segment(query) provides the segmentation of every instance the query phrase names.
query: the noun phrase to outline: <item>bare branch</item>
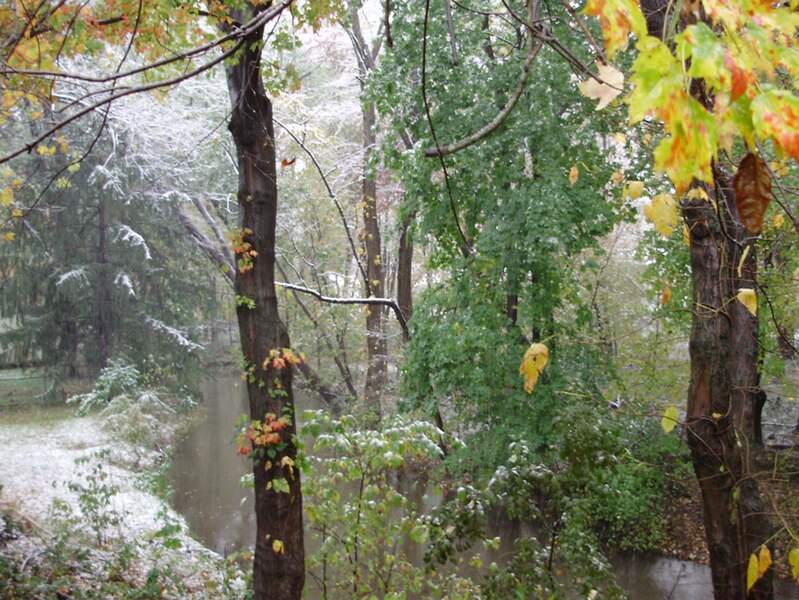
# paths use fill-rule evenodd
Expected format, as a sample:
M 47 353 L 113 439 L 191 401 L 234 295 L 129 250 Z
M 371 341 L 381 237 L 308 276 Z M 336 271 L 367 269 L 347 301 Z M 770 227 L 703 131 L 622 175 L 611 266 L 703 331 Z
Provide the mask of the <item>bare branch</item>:
M 308 294 L 313 296 L 322 302 L 334 304 L 346 304 L 387 306 L 393 310 L 401 328 L 405 338 L 409 338 L 409 332 L 406 320 L 396 300 L 392 298 L 377 298 L 373 297 L 363 298 L 340 298 L 325 296 L 320 292 L 309 288 L 284 282 L 276 281 L 274 285 L 294 291 Z
M 348 223 L 342 207 L 335 193 L 330 186 L 326 176 L 314 154 L 306 146 L 289 128 L 276 119 L 273 121 L 283 129 L 308 156 L 314 165 L 326 189 L 329 198 L 334 202 L 343 224 L 346 235 L 356 262 L 365 284 L 365 289 L 369 289 L 368 275 L 360 259 L 355 242 L 351 234 L 351 229 Z

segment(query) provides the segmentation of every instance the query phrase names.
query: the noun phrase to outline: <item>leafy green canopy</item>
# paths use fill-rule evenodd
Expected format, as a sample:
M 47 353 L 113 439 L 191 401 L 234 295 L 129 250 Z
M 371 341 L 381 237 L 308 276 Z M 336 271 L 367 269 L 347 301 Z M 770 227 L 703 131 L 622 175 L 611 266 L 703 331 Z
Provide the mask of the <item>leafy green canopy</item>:
M 435 147 L 422 96 L 420 35 L 424 27 L 422 2 L 407 2 L 392 8 L 394 45 L 372 83 L 373 95 L 382 113 L 390 117 L 391 140 L 405 134 L 414 140 L 414 151 L 387 150 L 387 160 L 399 175 L 406 194 L 406 210 L 418 216 L 417 236 L 427 236 L 435 241 L 430 267 L 439 269 L 436 284 L 426 291 L 415 309 L 402 391 L 407 403 L 433 411 L 439 407 L 456 410 L 467 430 L 480 432 L 491 463 L 505 454 L 509 437 L 533 437 L 537 443 L 548 443 L 552 417 L 565 402 L 600 402 L 608 370 L 595 346 L 579 342 L 596 317 L 581 298 L 578 274 L 589 267 L 581 253 L 591 247 L 623 216 L 618 202 L 611 201 L 610 122 L 587 117 L 591 108 L 575 88 L 568 65 L 549 48 L 542 49 L 532 63 L 530 80 L 513 112 L 494 133 L 475 145 L 445 157 L 446 175 L 438 158 L 424 157 L 423 151 Z M 432 11 L 429 16 L 424 88 L 439 145 L 457 141 L 482 128 L 505 105 L 518 82 L 530 46 L 525 42 L 530 33 L 514 19 L 484 15 L 461 8 L 455 10 L 459 65 L 453 65 L 444 11 Z M 516 369 L 530 341 L 547 341 L 553 360 L 531 397 L 526 394 Z M 554 6 L 549 24 L 555 31 L 562 16 Z M 511 6 L 523 15 L 524 6 L 514 2 Z

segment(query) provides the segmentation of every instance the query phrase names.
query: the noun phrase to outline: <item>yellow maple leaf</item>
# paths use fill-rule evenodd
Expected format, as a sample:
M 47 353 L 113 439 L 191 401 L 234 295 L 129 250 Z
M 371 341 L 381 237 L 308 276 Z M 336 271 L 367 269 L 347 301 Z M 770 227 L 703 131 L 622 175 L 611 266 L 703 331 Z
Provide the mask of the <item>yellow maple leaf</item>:
M 604 108 L 613 100 L 623 92 L 624 76 L 622 72 L 612 66 L 599 63 L 598 69 L 598 75 L 596 79 L 592 77 L 583 82 L 578 82 L 578 87 L 585 97 L 598 100 L 600 101 L 594 110 L 600 110 Z
M 571 187 L 573 187 L 577 180 L 579 176 L 579 171 L 576 165 L 573 165 L 570 170 L 568 178 L 570 183 Z
M 742 303 L 745 307 L 753 316 L 757 316 L 757 296 L 755 290 L 750 288 L 740 288 L 736 296 L 737 300 Z
M 655 229 L 667 239 L 678 225 L 678 213 L 677 206 L 672 196 L 667 193 L 657 195 L 653 198 L 651 203 L 643 208 L 644 214 L 655 226 Z
M 548 347 L 540 343 L 534 343 L 529 347 L 525 353 L 519 369 L 519 374 L 525 377 L 524 389 L 529 393 L 532 393 L 540 374 L 544 369 L 548 363 Z
M 636 199 L 642 195 L 644 190 L 644 183 L 640 181 L 631 181 L 624 185 L 623 194 L 622 192 L 624 198 L 628 198 L 633 200 Z

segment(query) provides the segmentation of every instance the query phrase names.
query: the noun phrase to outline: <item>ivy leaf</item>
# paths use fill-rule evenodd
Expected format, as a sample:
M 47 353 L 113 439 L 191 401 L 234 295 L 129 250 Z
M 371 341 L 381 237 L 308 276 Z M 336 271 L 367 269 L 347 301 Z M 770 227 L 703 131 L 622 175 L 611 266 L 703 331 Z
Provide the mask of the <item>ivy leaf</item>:
M 651 204 L 644 207 L 644 215 L 655 225 L 655 229 L 662 235 L 668 239 L 678 224 L 678 212 L 676 204 L 672 196 L 667 193 L 657 195 L 653 198 Z
M 665 410 L 661 420 L 661 425 L 663 429 L 667 434 L 671 432 L 676 426 L 678 422 L 679 414 L 678 409 L 674 406 L 669 406 Z
M 755 290 L 750 288 L 740 288 L 736 296 L 737 300 L 742 303 L 745 307 L 753 316 L 757 316 L 757 296 Z
M 771 197 L 771 177 L 768 167 L 763 159 L 750 151 L 741 161 L 733 180 L 733 188 L 735 192 L 735 201 L 741 222 L 749 232 L 756 236 L 762 230 L 763 219 Z
M 525 377 L 524 389 L 529 393 L 532 393 L 540 374 L 544 369 L 548 363 L 548 349 L 546 345 L 539 343 L 534 343 L 529 347 L 525 353 L 519 369 L 519 374 Z
M 583 82 L 578 82 L 578 87 L 583 94 L 589 98 L 599 100 L 595 110 L 600 110 L 604 108 L 613 100 L 623 92 L 624 76 L 622 72 L 612 66 L 599 63 L 598 71 L 598 79 L 590 78 Z

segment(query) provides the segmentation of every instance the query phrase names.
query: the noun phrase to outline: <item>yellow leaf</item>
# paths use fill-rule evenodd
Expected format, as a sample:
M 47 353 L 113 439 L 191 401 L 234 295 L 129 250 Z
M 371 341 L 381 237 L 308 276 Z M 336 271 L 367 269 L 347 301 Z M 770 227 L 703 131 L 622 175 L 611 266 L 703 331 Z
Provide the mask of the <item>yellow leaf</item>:
M 710 200 L 706 192 L 702 187 L 697 186 L 692 188 L 687 192 L 686 197 L 689 199 Z
M 665 409 L 661 422 L 662 429 L 668 434 L 677 426 L 679 415 L 678 409 L 674 406 L 670 406 Z
M 644 190 L 644 183 L 640 181 L 631 181 L 626 184 L 623 191 L 623 198 L 636 199 L 641 196 Z
M 747 246 L 741 256 L 737 269 L 737 273 L 739 278 L 743 277 L 742 276 L 742 269 L 745 261 L 751 249 L 751 245 L 747 245 Z
M 784 223 L 785 223 L 785 219 L 782 213 L 776 213 L 772 218 L 772 223 L 773 227 L 778 229 L 783 227 Z
M 766 545 L 763 545 L 760 550 L 758 562 L 758 574 L 761 578 L 768 570 L 772 563 L 772 558 L 771 553 L 769 549 Z
M 717 420 L 721 419 L 723 416 L 723 414 L 722 413 L 714 412 L 713 414 L 712 412 L 712 417 Z
M 669 286 L 666 284 L 664 284 L 664 288 L 661 297 L 661 305 L 664 306 L 667 304 L 671 297 L 672 293 Z
M 615 133 L 613 137 L 613 141 L 618 144 L 625 144 L 627 139 L 627 136 L 623 133 Z
M 786 162 L 782 161 L 777 161 L 769 163 L 770 168 L 776 176 L 784 176 L 788 174 L 788 167 Z
M 539 343 L 534 343 L 529 347 L 525 353 L 519 369 L 519 374 L 525 376 L 525 382 L 524 387 L 527 392 L 532 393 L 540 374 L 544 369 L 548 362 L 548 349 L 546 345 Z
M 759 578 L 759 562 L 757 557 L 755 553 L 751 553 L 749 561 L 747 571 L 747 592 L 752 588 Z
M 684 243 L 690 247 L 690 234 L 688 226 L 684 222 L 683 227 L 683 239 Z
M 655 225 L 655 229 L 662 235 L 667 238 L 671 235 L 678 223 L 678 213 L 676 204 L 672 196 L 667 193 L 657 195 L 653 198 L 651 204 L 644 207 L 644 213 L 647 219 Z
M 570 183 L 571 187 L 573 187 L 577 180 L 579 176 L 579 171 L 575 164 L 573 165 L 570 170 L 568 178 Z
M 623 181 L 624 177 L 624 175 L 620 172 L 621 171 L 615 170 L 611 176 L 611 181 L 614 185 L 618 185 Z
M 795 580 L 799 581 L 799 547 L 794 547 L 789 553 L 788 560 L 791 567 L 792 576 Z
M 22 210 L 18 208 L 14 208 L 12 211 L 12 215 L 11 213 L 12 218 L 20 218 L 24 215 Z
M 590 78 L 583 82 L 578 82 L 578 87 L 583 94 L 589 98 L 599 100 L 595 110 L 600 110 L 604 108 L 623 91 L 624 77 L 623 73 L 614 67 L 600 63 L 598 67 L 598 79 Z
M 273 551 L 277 554 L 285 554 L 285 548 L 283 542 L 280 540 L 275 539 L 274 541 L 273 539 L 272 547 Z
M 753 316 L 757 316 L 757 296 L 755 290 L 750 288 L 740 288 L 736 296 L 737 300 L 742 303 Z
M 10 242 L 14 240 L 15 238 L 15 233 L 13 232 L 5 232 L 3 235 L 4 240 Z
M 14 195 L 13 189 L 10 187 L 5 187 L 0 193 L 0 205 L 7 206 L 13 201 Z

